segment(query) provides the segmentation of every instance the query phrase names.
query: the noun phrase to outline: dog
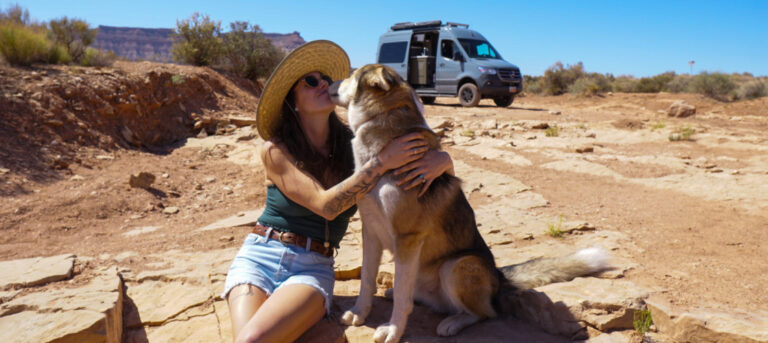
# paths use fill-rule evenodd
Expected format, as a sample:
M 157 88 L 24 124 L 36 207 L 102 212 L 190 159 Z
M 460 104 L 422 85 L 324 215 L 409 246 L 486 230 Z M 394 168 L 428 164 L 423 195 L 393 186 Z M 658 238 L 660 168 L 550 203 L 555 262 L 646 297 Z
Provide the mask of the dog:
M 341 322 L 347 325 L 362 325 L 370 311 L 383 249 L 391 250 L 395 263 L 393 309 L 389 322 L 378 327 L 374 334 L 374 342 L 398 343 L 403 334 L 415 300 L 449 316 L 440 322 L 436 331 L 439 336 L 450 336 L 479 321 L 497 316 L 503 307 L 499 302 L 503 293 L 568 280 L 607 269 L 606 255 L 601 249 L 591 248 L 563 257 L 535 259 L 519 265 L 497 268 L 494 257 L 477 229 L 474 213 L 461 188 L 461 179 L 446 173 L 436 178 L 422 197 L 418 197 L 418 187 L 405 192 L 396 185 L 397 180 L 390 171 L 382 177 L 374 188 L 358 202 L 362 223 L 363 258 L 360 293 L 354 306 L 342 315 Z M 431 149 L 440 149 L 439 137 L 429 128 L 423 115 L 424 109 L 413 89 L 391 68 L 381 65 L 367 65 L 354 71 L 350 77 L 333 83 L 329 90 L 333 102 L 348 109 L 348 122 L 354 134 L 352 145 L 357 169 L 369 161 L 392 139 L 411 132 L 422 132 Z

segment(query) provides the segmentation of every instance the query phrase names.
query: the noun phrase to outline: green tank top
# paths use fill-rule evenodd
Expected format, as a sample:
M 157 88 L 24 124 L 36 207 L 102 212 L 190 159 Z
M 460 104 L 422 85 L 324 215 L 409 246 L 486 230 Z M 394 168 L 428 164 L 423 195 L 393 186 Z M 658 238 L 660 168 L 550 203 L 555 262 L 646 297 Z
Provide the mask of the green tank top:
M 299 234 L 309 237 L 314 240 L 321 242 L 325 242 L 325 232 L 326 220 L 308 209 L 296 203 L 288 198 L 274 185 L 267 186 L 267 194 L 265 208 L 263 213 L 258 220 L 261 224 L 272 227 L 278 230 L 288 232 Z M 328 221 L 329 235 L 329 241 L 332 246 L 337 248 L 347 229 L 350 217 L 357 211 L 356 206 L 353 206 L 339 215 L 331 221 Z

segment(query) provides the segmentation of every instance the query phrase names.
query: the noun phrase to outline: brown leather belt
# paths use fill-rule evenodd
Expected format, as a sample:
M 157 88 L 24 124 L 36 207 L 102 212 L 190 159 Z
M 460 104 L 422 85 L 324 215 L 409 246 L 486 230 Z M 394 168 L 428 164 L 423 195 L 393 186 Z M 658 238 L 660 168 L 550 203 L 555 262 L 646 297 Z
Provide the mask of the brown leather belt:
M 288 232 L 282 232 L 272 228 L 269 238 L 285 243 L 292 244 L 300 247 L 306 249 L 307 237 L 302 235 Z M 316 240 L 311 240 L 310 247 L 310 251 L 315 252 L 327 257 L 331 257 L 333 254 L 333 247 L 325 247 L 324 243 Z M 254 227 L 252 232 L 261 236 L 266 236 L 267 231 L 271 228 L 258 224 Z

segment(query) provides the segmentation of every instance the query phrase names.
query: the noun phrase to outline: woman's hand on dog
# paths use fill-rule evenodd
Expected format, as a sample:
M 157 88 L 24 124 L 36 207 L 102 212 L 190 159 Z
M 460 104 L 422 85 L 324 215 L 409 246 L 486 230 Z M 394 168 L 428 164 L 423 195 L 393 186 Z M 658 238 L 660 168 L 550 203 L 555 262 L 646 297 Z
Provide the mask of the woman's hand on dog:
M 431 150 L 425 153 L 423 157 L 397 169 L 393 174 L 396 175 L 406 174 L 398 181 L 397 185 L 401 187 L 405 190 L 408 190 L 418 186 L 422 186 L 418 195 L 420 197 L 424 194 L 434 180 L 442 174 L 447 172 L 453 176 L 453 164 L 449 154 L 442 151 Z
M 384 169 L 389 170 L 401 167 L 407 164 L 417 160 L 424 156 L 428 149 L 427 143 L 423 136 L 419 133 L 410 133 L 396 138 L 389 143 L 379 152 L 378 157 Z

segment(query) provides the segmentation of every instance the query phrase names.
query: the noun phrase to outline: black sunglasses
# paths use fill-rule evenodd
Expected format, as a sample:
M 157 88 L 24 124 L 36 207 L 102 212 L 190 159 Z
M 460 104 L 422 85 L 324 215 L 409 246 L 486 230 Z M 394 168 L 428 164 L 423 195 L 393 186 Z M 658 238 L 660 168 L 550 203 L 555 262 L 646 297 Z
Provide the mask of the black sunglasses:
M 315 88 L 319 86 L 320 82 L 320 80 L 316 78 L 316 77 L 312 75 L 309 75 L 304 77 L 304 82 L 311 88 Z M 333 80 L 328 76 L 321 74 L 321 79 L 327 82 L 328 85 L 332 84 Z

